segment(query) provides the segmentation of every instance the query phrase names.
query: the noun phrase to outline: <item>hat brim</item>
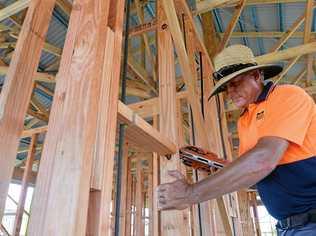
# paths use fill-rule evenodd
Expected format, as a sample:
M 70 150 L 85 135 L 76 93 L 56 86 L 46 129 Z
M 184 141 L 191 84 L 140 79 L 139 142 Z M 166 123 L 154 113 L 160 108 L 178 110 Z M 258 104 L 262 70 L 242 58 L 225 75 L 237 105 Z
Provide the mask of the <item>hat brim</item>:
M 282 67 L 278 65 L 267 64 L 265 65 L 259 65 L 248 67 L 233 73 L 219 80 L 214 87 L 211 92 L 208 99 L 209 101 L 211 97 L 221 92 L 225 91 L 225 85 L 230 81 L 236 77 L 242 74 L 256 69 L 260 69 L 263 71 L 265 80 L 273 77 L 279 74 L 283 69 Z

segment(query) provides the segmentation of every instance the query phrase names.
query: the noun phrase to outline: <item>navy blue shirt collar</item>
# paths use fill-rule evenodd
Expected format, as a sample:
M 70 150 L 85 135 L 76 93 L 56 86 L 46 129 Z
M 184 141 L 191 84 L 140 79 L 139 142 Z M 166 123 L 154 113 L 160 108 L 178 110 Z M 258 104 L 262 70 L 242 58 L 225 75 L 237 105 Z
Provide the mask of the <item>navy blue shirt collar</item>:
M 266 100 L 271 91 L 275 88 L 275 86 L 273 82 L 274 81 L 268 81 L 264 86 L 262 91 L 255 102 L 253 103 L 258 104 Z M 249 108 L 244 108 L 246 109 L 243 109 L 240 115 L 240 118 L 248 109 Z
M 262 91 L 258 98 L 257 99 L 255 103 L 257 104 L 261 102 L 265 101 L 269 94 L 273 89 L 275 87 L 273 82 L 272 81 L 268 81 L 264 86 Z

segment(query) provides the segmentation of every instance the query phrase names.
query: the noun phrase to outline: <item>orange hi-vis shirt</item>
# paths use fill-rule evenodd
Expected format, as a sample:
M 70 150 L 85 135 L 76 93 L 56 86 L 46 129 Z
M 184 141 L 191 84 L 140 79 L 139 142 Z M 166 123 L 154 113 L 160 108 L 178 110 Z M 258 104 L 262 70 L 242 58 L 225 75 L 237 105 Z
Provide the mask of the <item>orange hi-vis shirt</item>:
M 267 98 L 258 103 L 250 104 L 247 110 L 243 113 L 238 122 L 239 146 L 239 155 L 241 155 L 255 146 L 260 138 L 268 136 L 273 136 L 283 138 L 291 142 L 279 164 L 285 164 L 308 158 L 312 156 L 316 155 L 316 107 L 313 100 L 302 88 L 291 85 L 281 85 L 274 88 L 272 86 L 267 94 Z
M 313 100 L 302 88 L 291 85 L 285 85 L 275 86 L 270 81 L 264 88 L 256 103 L 250 105 L 241 116 L 238 122 L 239 146 L 239 154 L 242 155 L 254 147 L 262 137 L 272 136 L 282 138 L 289 141 L 289 145 L 278 165 L 269 175 L 257 183 L 257 189 L 262 201 L 271 215 L 279 220 L 284 219 L 290 216 L 306 212 L 312 209 L 316 209 L 316 108 Z

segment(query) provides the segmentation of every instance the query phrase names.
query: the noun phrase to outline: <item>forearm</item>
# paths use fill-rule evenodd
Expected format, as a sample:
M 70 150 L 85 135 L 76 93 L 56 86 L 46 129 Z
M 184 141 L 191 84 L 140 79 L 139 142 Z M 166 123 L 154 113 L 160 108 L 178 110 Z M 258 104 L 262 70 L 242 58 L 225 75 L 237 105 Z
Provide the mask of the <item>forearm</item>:
M 219 197 L 227 193 L 233 192 L 240 189 L 249 187 L 255 184 L 269 174 L 275 167 L 279 159 L 269 155 L 274 155 L 277 153 L 273 152 L 269 153 L 265 150 L 259 147 L 260 148 L 255 148 L 250 151 L 246 153 L 231 164 L 222 170 L 216 173 L 193 185 L 192 186 L 192 195 L 191 199 L 193 203 L 201 202 Z

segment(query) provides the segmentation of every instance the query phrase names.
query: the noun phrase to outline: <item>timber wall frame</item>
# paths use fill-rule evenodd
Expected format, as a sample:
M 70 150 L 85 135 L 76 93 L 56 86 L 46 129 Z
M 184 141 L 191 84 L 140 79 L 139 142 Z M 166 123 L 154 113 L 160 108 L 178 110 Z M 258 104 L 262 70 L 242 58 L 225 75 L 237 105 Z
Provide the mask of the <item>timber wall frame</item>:
M 62 0 L 57 0 L 56 3 L 70 18 L 66 40 L 63 50 L 44 42 L 55 2 L 54 0 L 20 0 L 0 12 L 0 21 L 28 7 L 23 26 L 18 21 L 15 29 L 0 25 L 1 29 L 10 30 L 15 35 L 19 34 L 17 41 L 9 46 L 15 48 L 9 67 L 1 61 L 0 73 L 7 75 L 0 97 L 0 219 L 2 219 L 11 178 L 21 181 L 22 189 L 19 201 L 13 235 L 19 235 L 24 208 L 27 184 L 36 184 L 27 234 L 31 236 L 53 235 L 68 236 L 90 235 L 95 236 L 112 235 L 114 214 L 113 179 L 115 172 L 115 148 L 118 122 L 126 125 L 123 166 L 120 224 L 120 235 L 144 235 L 146 230 L 151 235 L 234 235 L 260 235 L 256 210 L 257 204 L 255 194 L 244 191 L 230 194 L 183 211 L 158 212 L 156 206 L 157 197 L 154 190 L 158 184 L 173 181 L 166 174 L 169 169 L 178 169 L 187 175 L 189 181 L 196 181 L 191 169 L 184 167 L 179 161 L 177 151 L 180 146 L 193 143 L 233 160 L 232 148 L 228 131 L 225 110 L 218 111 L 215 99 L 208 101 L 207 96 L 213 86 L 209 78 L 213 71 L 212 58 L 218 51 L 226 46 L 230 38 L 245 35 L 232 32 L 244 7 L 248 5 L 273 3 L 277 1 L 223 1 L 199 1 L 195 11 L 191 12 L 185 0 L 157 0 L 157 19 L 145 23 L 141 7 L 144 3 L 136 0 L 133 9 L 142 24 L 130 30 L 130 37 L 142 36 L 142 56 L 149 61 L 154 69 L 150 74 L 143 64 L 134 59 L 132 50 L 128 58 L 128 71 L 139 81 L 129 85 L 131 95 L 138 95 L 147 100 L 128 105 L 119 101 L 119 86 L 122 58 L 124 14 L 124 0 L 75 0 L 72 5 Z M 280 81 L 286 72 L 302 57 L 306 57 L 306 68 L 294 82 L 300 81 L 306 74 L 306 90 L 313 95 L 316 90 L 311 84 L 313 61 L 310 53 L 316 52 L 316 43 L 312 41 L 311 24 L 313 1 L 307 0 L 305 14 L 295 21 L 289 32 L 280 35 L 280 40 L 268 54 L 257 57 L 258 63 L 269 63 L 281 60 L 291 60 L 284 72 L 275 81 Z M 229 5 L 236 8 L 232 19 L 220 42 L 215 34 L 209 10 Z M 60 64 L 58 75 L 36 72 L 42 50 L 53 54 L 59 58 L 54 66 Z M 30 137 L 31 142 L 27 152 L 24 172 L 14 166 L 20 138 Z M 49 113 L 32 95 L 35 86 L 55 97 Z M 23 122 L 27 113 L 48 123 L 49 125 L 26 130 Z M 287 39 L 291 37 L 303 37 L 304 44 L 296 47 L 278 51 Z M 147 31 L 156 31 L 157 57 L 150 51 L 151 39 L 146 35 Z M 193 18 L 197 14 L 201 14 L 204 35 L 201 39 Z M 38 150 L 42 152 L 39 173 L 32 171 L 35 155 Z M 35 82 L 42 81 L 56 84 L 55 93 Z M 46 133 L 44 146 L 37 145 L 38 135 Z M 180 65 L 182 78 L 175 78 L 175 63 Z M 185 83 L 186 91 L 177 92 L 178 83 Z M 300 34 L 294 32 L 305 21 L 304 33 Z M 223 140 L 221 140 L 218 120 L 222 120 Z M 203 98 L 198 84 L 199 80 L 204 82 Z M 249 211 L 252 207 L 255 216 L 254 225 Z M 192 108 L 192 115 L 185 119 L 184 109 L 187 113 Z M 224 108 L 223 97 L 216 100 Z M 30 104 L 40 112 L 35 112 L 29 108 Z M 198 178 L 206 178 L 202 173 L 197 173 Z M 2 225 L 0 230 L 8 234 Z M 229 113 L 235 108 L 228 108 Z M 184 124 L 189 119 L 192 123 Z M 172 155 L 168 160 L 165 155 Z

